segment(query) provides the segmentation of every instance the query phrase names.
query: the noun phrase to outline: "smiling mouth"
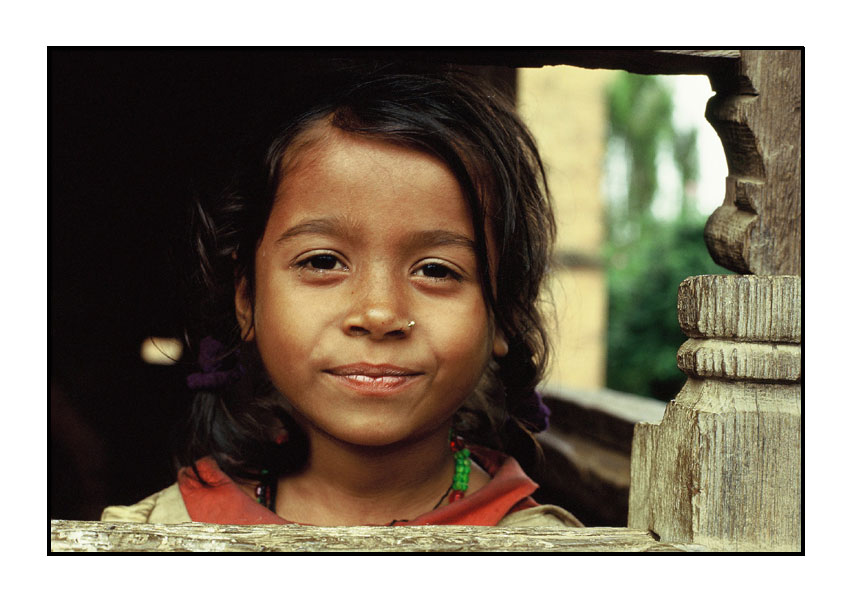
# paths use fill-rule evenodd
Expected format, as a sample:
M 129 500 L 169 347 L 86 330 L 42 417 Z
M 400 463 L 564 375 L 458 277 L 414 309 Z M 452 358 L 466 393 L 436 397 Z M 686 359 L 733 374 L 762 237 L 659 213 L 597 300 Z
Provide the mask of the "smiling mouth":
M 378 395 L 394 393 L 409 385 L 424 373 L 407 368 L 390 365 L 372 365 L 363 363 L 340 366 L 323 371 L 347 387 L 364 394 Z

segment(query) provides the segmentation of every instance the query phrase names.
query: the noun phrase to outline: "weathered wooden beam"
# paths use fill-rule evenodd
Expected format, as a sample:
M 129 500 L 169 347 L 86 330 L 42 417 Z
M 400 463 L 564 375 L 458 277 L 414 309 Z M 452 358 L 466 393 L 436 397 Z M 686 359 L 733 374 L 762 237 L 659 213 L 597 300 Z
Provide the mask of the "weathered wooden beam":
M 676 362 L 689 379 L 658 424 L 643 423 L 636 425 L 632 453 L 629 527 L 652 530 L 663 541 L 692 542 L 730 551 L 802 551 L 801 459 L 802 354 L 801 261 L 802 253 L 801 134 L 802 51 L 798 50 L 745 50 L 733 67 L 709 75 L 717 95 L 709 100 L 705 115 L 720 136 L 729 166 L 725 199 L 706 224 L 705 240 L 715 262 L 742 276 L 703 276 L 688 278 L 679 289 L 679 323 L 690 339 L 679 350 Z
M 317 527 L 294 525 L 272 526 L 246 526 L 193 523 L 169 525 L 51 520 L 51 552 L 279 552 L 324 553 L 360 552 L 381 553 L 422 553 L 431 552 L 454 553 L 509 552 L 664 552 L 705 551 L 705 547 L 656 542 L 648 532 L 626 528 L 508 528 L 463 526 L 333 527 Z
M 349 49 L 342 55 L 336 55 L 334 51 L 322 52 L 320 56 L 345 60 L 366 60 L 385 61 L 389 59 L 419 63 L 472 66 L 488 68 L 498 66 L 515 68 L 554 65 L 569 65 L 593 69 L 619 69 L 641 74 L 701 74 L 711 76 L 713 80 L 725 84 L 724 76 L 729 75 L 734 81 L 737 64 L 741 57 L 741 51 L 734 49 L 633 49 L 620 47 L 600 48 L 546 47 L 445 48 L 436 47 L 425 49 L 404 49 L 390 51 L 379 49 Z
M 660 424 L 642 423 L 636 426 L 633 442 L 628 526 L 653 531 L 664 541 L 700 543 L 713 549 L 737 551 L 798 551 L 802 549 L 801 464 L 801 381 L 800 348 L 801 284 L 799 276 L 712 276 L 689 277 L 679 289 L 679 318 L 683 329 L 692 336 L 679 350 L 678 367 L 689 377 L 684 388 L 667 407 Z
M 538 59 L 541 63 L 527 66 L 535 66 L 551 64 L 566 64 L 587 68 L 619 69 L 640 74 L 662 74 L 666 75 L 685 74 L 701 74 L 708 75 L 728 69 L 740 58 L 740 50 L 657 50 L 647 49 L 633 50 L 612 48 L 614 49 L 569 49 L 549 51 Z
M 550 428 L 536 437 L 544 452 L 545 463 L 533 477 L 542 487 L 535 497 L 539 502 L 552 503 L 569 509 L 587 526 L 623 526 L 627 524 L 632 437 L 635 424 L 642 421 L 658 422 L 663 415 L 665 404 L 656 400 L 609 390 L 590 391 L 548 384 L 543 390 L 544 400 L 551 410 Z
M 568 48 L 549 47 L 545 48 L 535 48 L 471 50 L 430 51 L 418 58 L 464 64 L 496 64 L 514 67 L 539 67 L 549 65 L 569 65 L 594 69 L 619 69 L 641 74 L 688 74 L 719 75 L 734 71 L 736 62 L 741 58 L 741 51 L 733 49 L 717 50 L 637 49 L 619 48 Z
M 627 454 L 631 452 L 631 443 L 634 426 L 639 422 L 652 422 L 662 419 L 665 403 L 656 400 L 622 392 L 607 389 L 595 390 L 582 390 L 549 384 L 542 388 L 544 400 L 552 412 L 550 421 L 553 426 L 564 432 L 576 432 L 585 437 L 593 438 Z
M 534 475 L 534 479 L 541 487 L 534 495 L 537 502 L 555 504 L 571 511 L 585 526 L 618 526 L 623 527 L 627 526 L 630 471 L 630 455 L 575 432 L 563 432 L 551 426 L 548 431 L 538 434 L 538 441 L 544 453 L 545 461 L 542 471 Z

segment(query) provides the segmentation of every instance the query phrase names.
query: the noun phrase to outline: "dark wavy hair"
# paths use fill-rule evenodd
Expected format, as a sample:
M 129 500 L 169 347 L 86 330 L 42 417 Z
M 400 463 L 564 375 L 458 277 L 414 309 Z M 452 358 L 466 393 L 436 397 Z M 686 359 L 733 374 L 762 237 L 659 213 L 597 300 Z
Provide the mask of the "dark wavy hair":
M 455 418 L 455 431 L 472 442 L 507 452 L 528 468 L 534 466 L 540 455 L 529 416 L 529 402 L 546 366 L 548 351 L 546 335 L 537 302 L 550 260 L 555 226 L 542 163 L 533 138 L 515 112 L 510 101 L 480 80 L 461 72 L 403 73 L 378 72 L 351 75 L 351 83 L 333 86 L 280 129 L 256 161 L 249 160 L 226 191 L 208 204 L 196 199 L 193 205 L 192 242 L 198 262 L 192 283 L 204 293 L 200 301 L 201 320 L 188 330 L 190 345 L 209 334 L 225 344 L 230 363 L 238 356 L 247 373 L 236 384 L 219 392 L 201 392 L 195 395 L 189 416 L 187 444 L 175 460 L 184 467 L 209 454 L 228 475 L 238 479 L 258 479 L 261 468 L 281 474 L 297 470 L 309 455 L 306 439 L 287 413 L 286 404 L 266 375 L 254 343 L 242 343 L 234 309 L 234 282 L 244 276 L 253 302 L 255 251 L 263 234 L 280 180 L 286 176 L 287 158 L 297 153 L 302 134 L 321 121 L 350 133 L 421 150 L 445 162 L 459 182 L 473 217 L 476 251 L 485 301 L 508 342 L 509 354 L 492 360 L 475 392 L 464 403 Z M 491 273 L 484 227 L 489 222 L 498 259 L 496 274 Z M 289 433 L 288 442 L 278 447 L 273 436 L 282 428 Z

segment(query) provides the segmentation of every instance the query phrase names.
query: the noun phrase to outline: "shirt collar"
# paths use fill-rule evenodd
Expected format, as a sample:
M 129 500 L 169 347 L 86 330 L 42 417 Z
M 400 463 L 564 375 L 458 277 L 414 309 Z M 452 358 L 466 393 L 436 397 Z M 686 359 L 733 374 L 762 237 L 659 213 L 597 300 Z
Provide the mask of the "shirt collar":
M 412 520 L 397 521 L 394 525 L 469 525 L 494 526 L 516 506 L 535 506 L 534 501 L 528 498 L 539 486 L 524 473 L 516 460 L 504 454 L 479 446 L 469 445 L 473 458 L 491 475 L 491 480 L 479 490 L 457 501 L 424 514 Z M 206 486 L 199 481 L 191 468 L 183 468 L 178 475 L 178 484 L 190 518 L 196 522 L 243 525 L 270 524 L 292 524 L 254 500 L 223 472 L 211 457 L 205 457 L 196 463 L 200 477 L 210 485 Z

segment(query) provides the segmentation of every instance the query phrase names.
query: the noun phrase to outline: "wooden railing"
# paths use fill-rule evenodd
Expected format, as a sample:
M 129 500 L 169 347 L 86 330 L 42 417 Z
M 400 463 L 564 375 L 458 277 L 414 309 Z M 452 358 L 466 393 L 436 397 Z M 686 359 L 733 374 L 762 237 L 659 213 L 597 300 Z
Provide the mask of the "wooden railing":
M 313 527 L 292 525 L 244 526 L 191 523 L 168 525 L 70 521 L 52 520 L 51 525 L 51 548 L 53 552 L 313 552 L 425 553 L 429 552 L 454 553 L 504 552 L 508 553 L 541 552 L 660 552 L 705 551 L 703 546 L 656 542 L 648 532 L 626 528 L 508 528 L 464 526 L 331 527 Z
M 659 422 L 664 414 L 665 403 L 656 400 L 610 390 L 589 391 L 550 385 L 543 389 L 544 398 L 552 413 L 549 430 L 537 435 L 545 456 L 541 471 L 531 474 L 541 487 L 534 497 L 540 502 L 556 504 L 571 511 L 587 526 L 627 527 L 632 440 L 636 424 L 643 422 Z

